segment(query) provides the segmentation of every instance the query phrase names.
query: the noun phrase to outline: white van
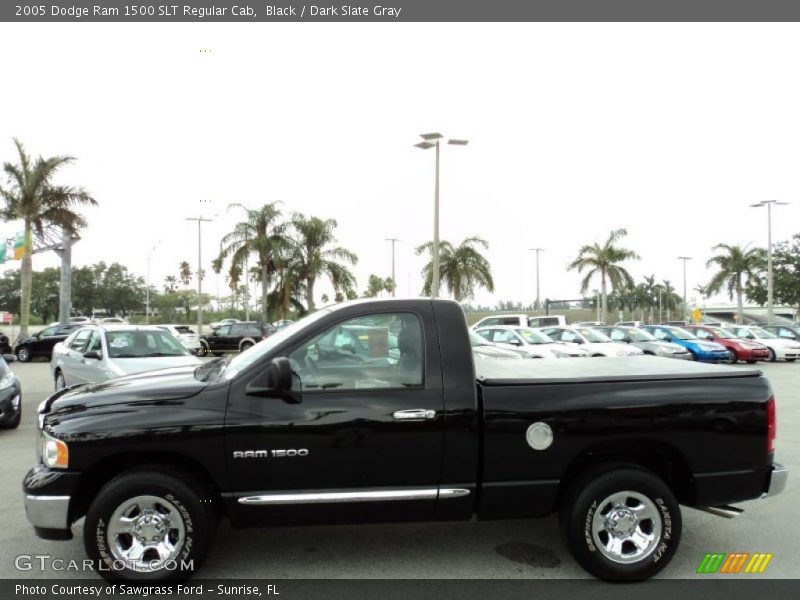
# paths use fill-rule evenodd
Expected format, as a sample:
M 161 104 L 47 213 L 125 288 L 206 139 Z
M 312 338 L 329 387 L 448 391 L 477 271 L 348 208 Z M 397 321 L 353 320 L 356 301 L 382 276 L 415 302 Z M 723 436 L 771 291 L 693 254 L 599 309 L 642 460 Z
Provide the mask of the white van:
M 471 327 L 472 331 L 482 327 L 507 326 L 513 326 L 526 328 L 531 327 L 536 328 L 548 326 L 566 326 L 566 318 L 562 315 L 554 315 L 531 317 L 524 314 L 505 314 L 505 315 L 486 316 Z

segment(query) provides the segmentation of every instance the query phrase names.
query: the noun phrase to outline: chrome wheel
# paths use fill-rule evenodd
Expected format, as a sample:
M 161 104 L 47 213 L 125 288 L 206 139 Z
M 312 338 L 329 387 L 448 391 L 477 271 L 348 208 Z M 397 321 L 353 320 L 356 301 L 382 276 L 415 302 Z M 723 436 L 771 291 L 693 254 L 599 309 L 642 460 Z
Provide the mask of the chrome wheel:
M 653 501 L 641 493 L 629 491 L 612 494 L 599 503 L 592 519 L 592 534 L 595 544 L 604 557 L 616 563 L 628 564 L 640 561 L 654 551 L 661 536 L 661 518 L 658 510 Z
M 23 347 L 17 351 L 17 357 L 20 362 L 28 362 L 30 359 L 30 351 L 26 348 Z
M 129 569 L 141 572 L 151 572 L 160 570 L 167 563 L 176 559 L 180 552 L 186 536 L 183 516 L 171 502 L 157 496 L 144 495 L 132 498 L 119 505 L 113 513 L 108 524 L 108 544 L 114 558 L 123 562 Z

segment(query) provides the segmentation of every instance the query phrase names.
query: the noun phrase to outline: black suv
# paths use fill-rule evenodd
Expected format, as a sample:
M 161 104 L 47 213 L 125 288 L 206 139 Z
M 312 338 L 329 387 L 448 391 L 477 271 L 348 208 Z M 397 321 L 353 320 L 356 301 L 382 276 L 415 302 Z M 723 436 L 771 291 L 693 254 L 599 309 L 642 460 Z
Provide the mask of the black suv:
M 65 325 L 55 325 L 48 327 L 43 330 L 15 343 L 13 350 L 20 362 L 27 362 L 33 358 L 40 357 L 51 359 L 53 347 L 58 343 L 64 340 L 75 330 L 86 325 L 83 323 L 70 323 Z
M 211 353 L 218 356 L 227 351 L 244 351 L 275 332 L 275 327 L 267 323 L 256 321 L 244 321 L 238 323 L 223 325 L 214 330 L 210 334 L 199 337 L 203 348 L 197 354 L 201 356 Z

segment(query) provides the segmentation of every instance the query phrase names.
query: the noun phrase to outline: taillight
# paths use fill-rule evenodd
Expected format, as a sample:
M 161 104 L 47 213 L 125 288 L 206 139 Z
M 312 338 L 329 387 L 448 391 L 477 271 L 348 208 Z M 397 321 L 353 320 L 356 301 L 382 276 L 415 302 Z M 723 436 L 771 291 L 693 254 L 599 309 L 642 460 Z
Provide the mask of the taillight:
M 774 453 L 775 449 L 776 425 L 775 400 L 772 396 L 768 401 L 766 406 L 767 414 L 767 451 L 770 453 Z

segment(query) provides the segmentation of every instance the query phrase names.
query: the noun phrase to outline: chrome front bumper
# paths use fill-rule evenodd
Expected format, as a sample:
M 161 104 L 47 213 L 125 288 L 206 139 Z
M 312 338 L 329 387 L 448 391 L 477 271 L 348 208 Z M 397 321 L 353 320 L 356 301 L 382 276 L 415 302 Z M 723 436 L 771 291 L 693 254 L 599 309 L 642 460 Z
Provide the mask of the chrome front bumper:
M 25 494 L 25 507 L 27 519 L 36 529 L 50 529 L 67 530 L 71 527 L 68 518 L 69 510 L 70 496 L 44 496 Z
M 773 470 L 770 476 L 770 480 L 768 488 L 763 497 L 771 497 L 781 493 L 785 489 L 788 477 L 788 469 L 782 465 L 775 463 L 773 465 Z

